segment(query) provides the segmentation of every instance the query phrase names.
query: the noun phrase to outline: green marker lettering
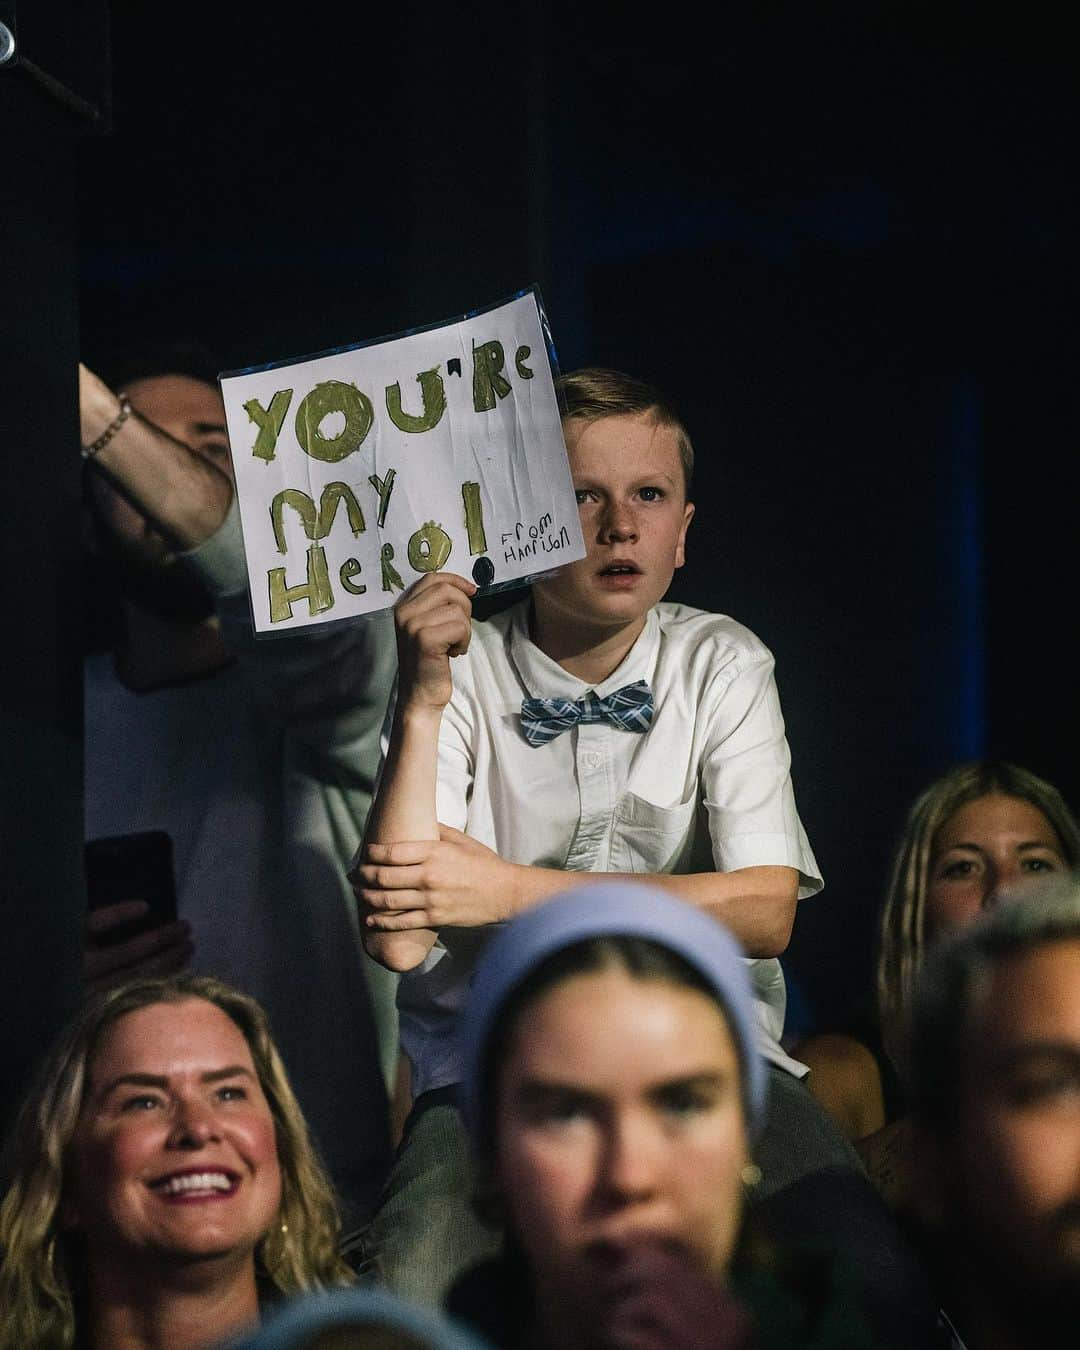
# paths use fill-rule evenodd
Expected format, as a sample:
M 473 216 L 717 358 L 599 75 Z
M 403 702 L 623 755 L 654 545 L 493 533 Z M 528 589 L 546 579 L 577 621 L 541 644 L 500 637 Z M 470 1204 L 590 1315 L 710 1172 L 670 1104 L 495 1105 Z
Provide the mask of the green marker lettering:
M 452 544 L 449 536 L 437 522 L 428 521 L 410 537 L 407 550 L 409 562 L 414 570 L 421 573 L 440 571 L 451 554 Z
M 503 398 L 511 392 L 511 386 L 501 372 L 505 363 L 505 357 L 502 345 L 496 339 L 478 346 L 473 342 L 474 371 L 473 376 L 473 395 L 475 411 L 488 411 L 496 406 L 496 397 Z
M 360 574 L 362 567 L 361 563 L 355 558 L 349 558 L 341 566 L 339 572 L 339 579 L 342 586 L 347 592 L 353 595 L 361 595 L 365 593 L 367 588 L 365 584 L 356 584 L 352 579 Z
M 321 545 L 314 544 L 307 550 L 307 578 L 305 583 L 289 587 L 285 582 L 285 567 L 271 569 L 268 573 L 270 615 L 271 623 L 276 623 L 292 618 L 292 605 L 306 598 L 311 617 L 330 609 L 334 603 L 330 585 L 325 553 Z
M 356 451 L 369 433 L 374 420 L 373 407 L 369 398 L 353 385 L 338 381 L 328 381 L 319 384 L 304 397 L 298 408 L 295 421 L 296 436 L 301 447 L 309 456 L 322 462 L 337 463 Z M 343 428 L 335 437 L 324 437 L 320 431 L 321 424 L 331 413 L 341 413 L 346 420 Z
M 423 412 L 418 416 L 405 413 L 402 408 L 400 383 L 395 383 L 387 387 L 385 393 L 387 410 L 394 425 L 404 432 L 421 433 L 434 428 L 442 418 L 446 407 L 445 391 L 443 381 L 437 368 L 419 373 L 416 378 L 421 388 Z
M 393 488 L 396 472 L 392 467 L 387 472 L 384 478 L 380 479 L 377 474 L 370 475 L 368 481 L 375 489 L 379 498 L 379 505 L 377 519 L 377 523 L 380 528 L 384 525 L 390 498 Z
M 334 481 L 323 488 L 317 513 L 311 497 L 300 489 L 288 488 L 277 493 L 271 503 L 270 511 L 275 541 L 279 552 L 285 553 L 287 548 L 284 524 L 284 508 L 289 505 L 298 513 L 305 534 L 309 540 L 315 541 L 327 537 L 333 525 L 339 503 L 344 501 L 349 524 L 354 536 L 363 533 L 366 527 L 361 507 L 352 489 L 346 483 Z
M 253 456 L 269 462 L 274 459 L 276 451 L 276 443 L 291 401 L 294 390 L 290 389 L 276 391 L 272 398 L 268 409 L 264 409 L 257 399 L 251 398 L 243 406 L 250 420 L 259 428 L 252 451 Z
M 382 590 L 388 592 L 394 589 L 401 590 L 405 589 L 403 580 L 393 565 L 394 549 L 391 544 L 385 543 L 381 551 L 381 572 Z
M 487 546 L 479 482 L 466 482 L 462 484 L 465 522 L 467 528 L 469 552 L 473 556 L 486 552 Z

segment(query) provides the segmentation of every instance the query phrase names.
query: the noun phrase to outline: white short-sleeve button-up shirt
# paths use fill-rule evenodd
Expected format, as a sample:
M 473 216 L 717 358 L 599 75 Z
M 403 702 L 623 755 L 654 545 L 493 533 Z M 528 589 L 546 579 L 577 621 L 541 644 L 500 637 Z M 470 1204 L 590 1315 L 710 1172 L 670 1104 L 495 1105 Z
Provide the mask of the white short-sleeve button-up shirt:
M 441 822 L 465 831 L 510 861 L 573 871 L 676 874 L 782 864 L 800 872 L 800 898 L 821 889 L 821 877 L 795 807 L 787 745 L 769 649 L 745 627 L 729 617 L 662 602 L 649 613 L 644 630 L 617 670 L 603 683 L 589 687 L 545 655 L 528 636 L 529 601 L 524 601 L 486 622 L 475 622 L 469 651 L 453 662 L 454 694 L 441 722 L 437 813 Z M 491 930 L 447 929 L 423 965 L 400 979 L 401 1042 L 412 1063 L 414 1094 L 458 1081 L 460 1072 L 455 1040 L 457 1018 L 476 958 Z M 638 680 L 647 680 L 655 698 L 655 721 L 643 735 L 602 722 L 581 724 L 539 748 L 529 745 L 520 729 L 521 699 L 531 696 L 579 698 L 591 687 L 602 697 Z M 806 1071 L 780 1049 L 786 997 L 779 962 L 768 959 L 749 962 L 758 998 L 762 1052 L 794 1074 Z

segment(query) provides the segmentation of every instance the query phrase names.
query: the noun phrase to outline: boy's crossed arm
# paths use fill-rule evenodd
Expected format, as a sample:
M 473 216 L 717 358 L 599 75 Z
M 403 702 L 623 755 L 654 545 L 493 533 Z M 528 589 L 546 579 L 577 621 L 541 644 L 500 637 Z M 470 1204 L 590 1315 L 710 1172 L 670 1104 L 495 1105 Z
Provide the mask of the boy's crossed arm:
M 499 921 L 581 883 L 621 880 L 651 883 L 711 913 L 735 934 L 749 957 L 780 956 L 788 944 L 797 906 L 798 872 L 794 868 L 776 865 L 751 866 L 724 873 L 665 874 L 568 872 L 558 869 L 508 863 L 485 846 L 449 826 L 440 826 L 440 840 L 371 844 L 366 850 L 368 861 L 357 870 L 361 896 L 368 913 L 368 950 L 378 957 L 378 940 L 369 936 L 374 930 L 387 939 L 445 927 L 471 927 Z
M 584 882 L 647 882 L 707 911 L 731 929 L 749 957 L 780 956 L 788 946 L 798 898 L 799 876 L 794 867 L 742 867 L 730 872 L 695 872 L 680 876 L 667 872 L 566 872 L 554 867 L 532 867 L 503 860 L 489 848 L 448 825 L 440 825 L 440 839 L 371 845 L 366 850 L 369 860 L 356 871 L 369 918 L 367 949 L 381 960 L 379 938 L 406 937 L 421 929 L 436 930 L 442 927 L 471 927 L 498 921 Z
M 471 633 L 471 582 L 446 572 L 425 577 L 404 595 L 395 610 L 399 656 L 399 692 L 387 756 L 378 793 L 369 816 L 362 859 L 351 875 L 361 910 L 366 948 L 373 957 L 394 970 L 411 970 L 427 957 L 441 927 L 474 927 L 500 921 L 566 889 L 570 883 L 564 870 L 511 863 L 460 831 L 439 824 L 436 811 L 439 727 L 452 691 L 450 658 L 467 650 Z M 731 871 L 675 875 L 635 875 L 624 878 L 657 883 L 681 899 L 707 909 L 730 928 L 751 957 L 776 956 L 786 948 L 794 919 L 798 890 L 798 871 L 788 866 L 752 866 Z M 574 883 L 615 879 L 613 873 L 574 873 Z

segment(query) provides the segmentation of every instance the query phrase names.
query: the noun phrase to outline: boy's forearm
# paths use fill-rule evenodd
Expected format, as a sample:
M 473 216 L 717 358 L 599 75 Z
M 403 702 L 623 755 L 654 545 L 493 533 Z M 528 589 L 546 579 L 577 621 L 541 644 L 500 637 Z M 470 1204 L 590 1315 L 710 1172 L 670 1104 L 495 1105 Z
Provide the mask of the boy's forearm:
M 412 708 L 399 702 L 392 725 L 389 744 L 378 790 L 366 823 L 364 842 L 386 844 L 408 841 L 439 839 L 439 825 L 436 808 L 436 793 L 438 769 L 438 739 L 443 709 L 433 708 Z
M 407 973 L 422 964 L 435 944 L 438 935 L 431 929 L 417 929 L 399 933 L 368 932 L 362 937 L 363 946 L 370 957 L 389 970 L 401 974 Z
M 793 866 L 750 866 L 728 872 L 713 872 L 679 875 L 658 875 L 650 879 L 676 896 L 705 910 L 725 925 L 739 941 L 748 957 L 756 958 L 778 957 L 787 949 L 797 909 L 799 873 Z
M 727 926 L 750 957 L 762 958 L 782 955 L 789 942 L 797 905 L 798 871 L 787 866 L 753 866 L 725 873 L 713 872 L 686 874 L 573 873 L 555 869 L 526 866 L 518 868 L 514 908 L 526 909 L 576 885 L 614 880 L 643 882 L 656 885 L 683 900 L 703 908 Z
M 127 417 L 93 458 L 93 462 L 165 536 L 182 549 L 196 549 L 220 528 L 232 503 L 233 488 L 228 476 L 213 464 L 135 413 Z M 79 369 L 79 387 L 82 444 L 91 446 L 115 420 L 121 408 L 117 396 L 84 366 Z
M 366 822 L 364 843 L 392 844 L 405 840 L 437 840 L 439 836 L 436 802 L 438 759 L 438 738 L 442 709 L 415 709 L 399 702 L 395 715 L 381 781 Z M 427 928 L 393 932 L 363 931 L 363 945 L 370 956 L 391 970 L 405 973 L 425 960 L 438 935 Z

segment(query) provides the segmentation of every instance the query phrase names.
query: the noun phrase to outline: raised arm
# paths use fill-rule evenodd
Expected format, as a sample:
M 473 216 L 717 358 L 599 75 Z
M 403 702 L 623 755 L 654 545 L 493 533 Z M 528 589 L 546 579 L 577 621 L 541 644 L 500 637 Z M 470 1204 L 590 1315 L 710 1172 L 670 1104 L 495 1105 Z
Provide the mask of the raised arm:
M 111 428 L 115 428 L 101 447 L 92 456 L 92 463 L 159 531 L 181 549 L 195 548 L 213 535 L 223 523 L 232 501 L 233 487 L 228 474 L 200 453 L 172 437 L 134 411 L 124 418 L 120 398 L 81 363 L 79 367 L 79 395 L 82 444 L 89 448 Z
M 389 870 L 396 866 L 395 846 L 440 839 L 436 802 L 439 727 L 452 691 L 450 658 L 467 650 L 471 634 L 471 599 L 476 585 L 460 576 L 442 573 L 425 576 L 402 596 L 395 609 L 399 667 L 397 699 L 386 758 L 365 831 L 365 854 L 375 845 Z M 377 931 L 366 924 L 371 914 L 364 897 L 365 883 L 353 874 L 365 932 L 364 943 L 370 955 L 392 970 L 406 971 L 422 963 L 436 940 L 434 928 L 414 926 L 417 897 L 408 888 L 397 891 L 395 915 L 403 921 L 400 931 Z

